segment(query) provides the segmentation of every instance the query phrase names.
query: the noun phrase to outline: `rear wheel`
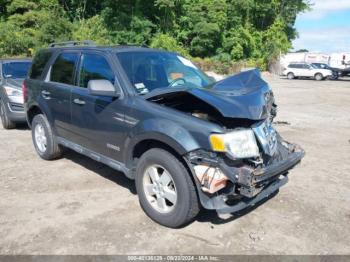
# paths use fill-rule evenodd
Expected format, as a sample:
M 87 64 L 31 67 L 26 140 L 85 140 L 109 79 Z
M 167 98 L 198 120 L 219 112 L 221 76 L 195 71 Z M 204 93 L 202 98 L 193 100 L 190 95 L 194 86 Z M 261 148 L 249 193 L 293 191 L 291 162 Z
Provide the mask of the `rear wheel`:
M 3 128 L 6 129 L 12 129 L 16 127 L 15 123 L 10 120 L 7 114 L 6 108 L 4 102 L 2 101 L 0 101 L 0 116 Z
M 315 80 L 319 81 L 323 80 L 323 75 L 321 73 L 317 73 L 315 76 Z
M 294 74 L 290 72 L 290 73 L 287 74 L 287 78 L 290 80 L 294 79 L 295 77 L 295 75 Z
M 37 114 L 34 118 L 32 122 L 32 137 L 35 148 L 40 157 L 46 160 L 50 160 L 55 159 L 61 156 L 62 152 L 62 148 L 57 144 L 55 136 L 54 136 L 50 125 L 46 117 L 41 114 Z
M 192 221 L 199 212 L 199 205 L 195 187 L 189 173 L 183 164 L 173 155 L 166 150 L 155 148 L 148 151 L 142 155 L 138 163 L 136 171 L 136 187 L 141 207 L 150 218 L 158 223 L 171 228 L 178 228 Z

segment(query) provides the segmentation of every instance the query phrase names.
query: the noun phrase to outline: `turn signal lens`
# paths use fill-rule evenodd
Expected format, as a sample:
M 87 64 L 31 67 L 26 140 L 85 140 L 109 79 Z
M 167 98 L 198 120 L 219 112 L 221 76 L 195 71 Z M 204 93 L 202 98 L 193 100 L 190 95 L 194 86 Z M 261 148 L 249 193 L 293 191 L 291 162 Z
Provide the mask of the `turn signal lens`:
M 210 136 L 210 142 L 213 150 L 219 152 L 226 152 L 226 148 L 224 139 L 222 135 L 216 134 L 214 134 Z

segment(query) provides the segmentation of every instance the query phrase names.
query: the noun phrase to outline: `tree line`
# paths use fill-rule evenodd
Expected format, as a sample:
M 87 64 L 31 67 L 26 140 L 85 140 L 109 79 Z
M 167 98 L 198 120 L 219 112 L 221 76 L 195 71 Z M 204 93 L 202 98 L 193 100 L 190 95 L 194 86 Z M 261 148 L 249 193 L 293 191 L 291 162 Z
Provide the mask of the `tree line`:
M 15 56 L 32 55 L 37 50 L 53 42 L 72 40 L 83 40 L 90 39 L 102 45 L 131 44 L 144 45 L 176 51 L 186 56 L 204 58 L 223 62 L 238 61 L 244 60 L 264 66 L 281 52 L 285 52 L 291 48 L 291 41 L 297 37 L 297 33 L 294 27 L 295 21 L 298 14 L 311 8 L 308 0 L 0 0 L 0 56 Z

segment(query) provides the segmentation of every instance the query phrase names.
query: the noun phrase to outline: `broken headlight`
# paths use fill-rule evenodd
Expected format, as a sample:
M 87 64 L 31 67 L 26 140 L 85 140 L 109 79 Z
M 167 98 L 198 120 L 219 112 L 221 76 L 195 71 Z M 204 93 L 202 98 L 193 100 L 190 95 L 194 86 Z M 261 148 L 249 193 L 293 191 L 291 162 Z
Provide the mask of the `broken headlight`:
M 226 152 L 234 158 L 238 159 L 255 157 L 259 156 L 259 148 L 258 148 L 254 133 L 252 130 L 249 129 L 245 130 L 234 131 L 229 133 L 223 134 L 212 134 L 210 137 L 210 141 L 212 149 L 217 152 Z

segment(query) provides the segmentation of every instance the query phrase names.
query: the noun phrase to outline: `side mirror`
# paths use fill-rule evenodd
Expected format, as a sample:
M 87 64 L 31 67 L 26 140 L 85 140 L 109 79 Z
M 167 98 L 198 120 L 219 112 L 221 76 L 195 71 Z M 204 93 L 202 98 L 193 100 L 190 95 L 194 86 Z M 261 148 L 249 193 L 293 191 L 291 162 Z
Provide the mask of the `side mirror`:
M 97 96 L 101 96 L 118 97 L 121 95 L 121 90 L 119 86 L 115 87 L 109 80 L 90 80 L 88 83 L 88 88 L 89 94 Z

